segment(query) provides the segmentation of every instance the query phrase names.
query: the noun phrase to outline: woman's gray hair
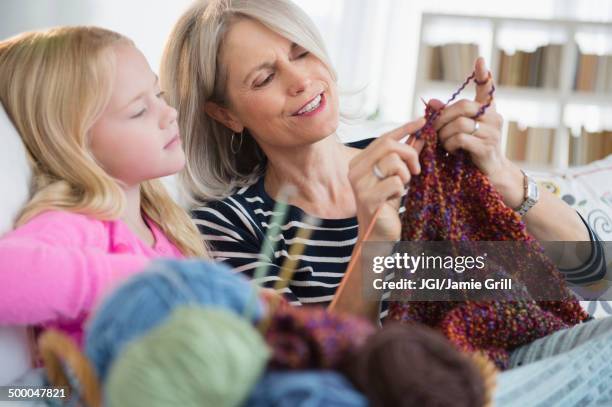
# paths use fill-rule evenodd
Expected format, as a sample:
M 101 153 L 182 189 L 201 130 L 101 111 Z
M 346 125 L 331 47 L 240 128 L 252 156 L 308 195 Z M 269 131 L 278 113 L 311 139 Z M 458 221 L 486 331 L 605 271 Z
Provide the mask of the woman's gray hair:
M 252 184 L 265 172 L 266 157 L 253 138 L 245 131 L 242 144 L 237 154 L 232 151 L 232 131 L 206 114 L 204 110 L 205 102 L 213 102 L 226 107 L 226 68 L 221 66 L 219 55 L 225 37 L 233 23 L 241 18 L 249 18 L 259 22 L 315 55 L 327 66 L 334 80 L 336 76 L 319 32 L 310 18 L 297 6 L 289 0 L 197 0 L 180 18 L 173 30 L 165 47 L 160 74 L 162 87 L 166 92 L 168 103 L 177 108 L 179 125 L 188 162 L 180 175 L 182 187 L 192 205 L 202 204 L 206 201 L 222 199 L 232 194 L 236 189 Z

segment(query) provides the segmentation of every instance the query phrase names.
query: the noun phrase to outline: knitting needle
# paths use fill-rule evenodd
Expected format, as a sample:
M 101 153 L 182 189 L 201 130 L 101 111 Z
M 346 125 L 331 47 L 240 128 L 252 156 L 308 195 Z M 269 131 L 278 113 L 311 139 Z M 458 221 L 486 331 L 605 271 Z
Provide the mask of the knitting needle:
M 281 229 L 281 225 L 284 221 L 288 212 L 289 207 L 288 202 L 289 198 L 296 193 L 296 188 L 291 185 L 282 185 L 276 198 L 276 202 L 273 209 L 273 214 L 258 257 L 259 264 L 254 273 L 252 280 L 257 284 L 260 279 L 267 275 L 269 266 L 273 261 L 277 241 L 271 239 L 278 236 Z M 254 289 L 245 311 L 245 316 L 250 319 L 258 296 Z
M 282 270 L 279 276 L 281 278 L 275 284 L 275 290 L 279 290 L 287 286 L 296 269 L 297 265 L 299 262 L 298 258 L 304 251 L 306 246 L 305 241 L 309 239 L 313 232 L 313 228 L 318 226 L 321 220 L 310 215 L 306 215 L 302 221 L 311 227 L 301 227 L 295 237 L 295 243 L 291 245 L 288 256 L 284 261 L 281 268 Z
M 295 187 L 291 185 L 285 185 L 281 187 L 276 199 L 276 203 L 273 209 L 273 214 L 258 258 L 270 261 L 262 263 L 256 268 L 253 279 L 256 281 L 267 275 L 267 271 L 270 263 L 273 262 L 273 257 L 275 250 L 277 241 L 272 241 L 272 237 L 277 237 L 281 229 L 281 225 L 285 219 L 289 208 L 288 199 L 296 193 Z
M 345 272 L 345 275 L 349 275 L 355 267 L 356 264 L 359 260 L 364 242 L 367 241 L 382 210 L 384 203 L 377 208 L 377 209 L 368 225 L 361 241 L 358 241 L 350 261 Z M 416 141 L 419 137 L 420 133 L 423 127 L 409 137 L 407 144 L 414 148 Z M 408 190 L 401 199 L 400 203 L 400 207 L 404 206 L 408 195 Z M 338 288 L 339 291 L 346 283 L 346 279 L 343 279 Z M 332 305 L 335 301 L 338 296 L 334 296 L 334 300 L 332 300 Z
M 306 215 L 302 222 L 310 226 L 300 228 L 294 239 L 295 243 L 291 245 L 288 255 L 285 259 L 281 267 L 280 279 L 275 282 L 274 289 L 277 293 L 289 285 L 291 279 L 296 271 L 299 261 L 299 257 L 304 251 L 306 247 L 305 241 L 309 239 L 313 232 L 314 228 L 320 224 L 320 219 L 314 217 L 310 215 Z M 272 296 L 269 302 L 269 309 L 268 317 L 261 320 L 258 327 L 259 330 L 262 334 L 266 332 L 269 326 L 272 312 L 276 307 L 280 296 Z

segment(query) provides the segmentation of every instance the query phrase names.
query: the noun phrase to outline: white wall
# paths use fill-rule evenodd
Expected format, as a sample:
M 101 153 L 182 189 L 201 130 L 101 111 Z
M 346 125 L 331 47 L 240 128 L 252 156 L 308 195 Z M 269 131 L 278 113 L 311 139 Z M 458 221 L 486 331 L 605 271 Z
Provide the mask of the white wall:
M 321 31 L 339 75 L 341 89 L 349 91 L 364 89 L 357 96 L 345 101 L 362 107 L 367 115 L 379 111 L 379 119 L 397 122 L 410 119 L 416 63 L 420 17 L 422 11 L 437 12 L 513 16 L 518 17 L 584 19 L 599 21 L 612 21 L 612 0 L 513 0 L 509 2 L 481 0 L 293 0 L 311 16 Z M 63 24 L 94 24 L 115 30 L 133 39 L 148 59 L 154 71 L 158 71 L 163 46 L 173 24 L 192 0 L 0 0 L 0 39 L 26 30 Z

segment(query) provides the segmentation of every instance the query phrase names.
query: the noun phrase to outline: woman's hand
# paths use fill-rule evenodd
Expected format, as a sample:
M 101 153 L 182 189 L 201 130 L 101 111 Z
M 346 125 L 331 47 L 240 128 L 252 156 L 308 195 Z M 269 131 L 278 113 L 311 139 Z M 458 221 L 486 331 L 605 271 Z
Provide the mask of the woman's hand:
M 469 153 L 475 165 L 482 171 L 501 194 L 507 206 L 514 208 L 520 205 L 523 199 L 523 176 L 519 168 L 503 155 L 501 143 L 503 118 L 496 110 L 493 101 L 483 115 L 479 116 L 476 120 L 472 119 L 477 113 L 482 105 L 488 102 L 494 79 L 490 77 L 483 58 L 477 58 L 475 65 L 476 80 L 482 84 L 476 86 L 476 96 L 474 101 L 464 99 L 447 106 L 442 112 L 434 124 L 443 147 L 452 154 L 459 149 L 463 149 Z M 433 100 L 428 103 L 436 109 L 442 107 L 443 103 L 437 100 Z
M 368 240 L 391 241 L 399 239 L 401 231 L 401 224 L 398 213 L 400 200 L 412 175 L 420 174 L 419 154 L 423 146 L 423 141 L 418 141 L 412 146 L 399 140 L 415 132 L 425 124 L 425 119 L 421 119 L 408 123 L 386 134 L 381 136 L 351 160 L 349 167 L 349 178 L 356 200 L 360 239 L 364 239 L 364 234 L 370 225 L 376 212 L 380 207 L 380 211 Z

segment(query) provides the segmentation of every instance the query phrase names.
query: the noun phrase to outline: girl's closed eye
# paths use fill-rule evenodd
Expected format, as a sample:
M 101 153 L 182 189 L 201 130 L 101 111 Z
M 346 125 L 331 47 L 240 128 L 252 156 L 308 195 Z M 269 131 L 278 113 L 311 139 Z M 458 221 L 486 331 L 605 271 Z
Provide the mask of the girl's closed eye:
M 143 109 L 139 111 L 139 112 L 134 115 L 133 114 L 130 118 L 134 119 L 137 118 L 142 117 L 146 111 L 146 108 L 143 108 Z
M 148 109 L 144 108 L 135 114 L 130 117 L 131 118 L 133 119 L 141 117 L 146 113 L 147 110 Z M 159 99 L 162 99 L 165 93 L 164 91 L 157 92 L 155 96 Z

